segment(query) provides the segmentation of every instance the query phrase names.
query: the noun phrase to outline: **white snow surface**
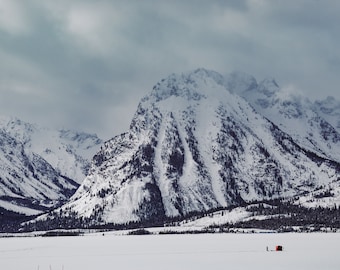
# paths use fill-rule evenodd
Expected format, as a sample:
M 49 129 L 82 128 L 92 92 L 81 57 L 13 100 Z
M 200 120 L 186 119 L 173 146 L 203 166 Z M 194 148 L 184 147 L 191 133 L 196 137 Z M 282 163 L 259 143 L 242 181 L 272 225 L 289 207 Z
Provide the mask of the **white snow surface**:
M 249 217 L 251 216 L 251 212 L 245 211 L 247 210 L 243 207 L 237 207 L 237 208 L 230 210 L 232 211 L 224 210 L 218 211 L 207 215 L 207 216 L 191 221 L 185 221 L 181 222 L 180 226 L 182 227 L 191 228 L 200 228 L 200 229 L 208 227 L 214 225 L 223 225 L 228 223 L 231 224 L 238 222 L 244 221 L 245 220 Z
M 340 262 L 338 245 L 340 240 L 340 234 L 336 233 L 282 234 L 215 234 L 189 235 L 159 235 L 137 236 L 118 236 L 108 233 L 104 234 L 91 234 L 80 237 L 44 237 L 0 238 L 0 263 L 1 269 L 12 270 L 30 269 L 35 270 L 87 270 L 99 269 L 150 270 L 156 269 L 169 270 L 207 269 L 222 270 L 228 269 L 239 270 L 281 270 L 299 270 L 303 269 L 314 270 L 326 269 L 331 270 L 339 270 Z M 276 245 L 283 245 L 283 252 L 273 251 Z
M 340 183 L 338 182 L 334 182 L 334 183 L 329 184 L 328 189 L 323 189 L 318 191 L 312 192 L 309 194 L 301 196 L 299 196 L 295 202 L 295 204 L 302 205 L 306 207 L 312 208 L 323 207 L 340 207 Z

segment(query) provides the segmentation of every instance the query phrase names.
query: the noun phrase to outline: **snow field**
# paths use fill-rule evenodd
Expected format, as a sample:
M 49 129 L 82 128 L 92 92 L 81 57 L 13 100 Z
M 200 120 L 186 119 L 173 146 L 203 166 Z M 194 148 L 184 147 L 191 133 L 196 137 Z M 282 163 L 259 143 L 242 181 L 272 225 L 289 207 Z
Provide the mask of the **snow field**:
M 255 270 L 262 269 L 300 269 L 316 270 L 323 269 L 339 269 L 340 261 L 338 254 L 338 244 L 340 240 L 340 234 L 328 234 L 313 233 L 309 234 L 211 234 L 189 235 L 158 235 L 136 236 L 119 236 L 111 234 L 95 234 L 77 237 L 70 237 L 0 238 L 0 269 L 13 270 L 22 270 L 26 269 L 33 270 L 65 270 L 122 269 L 126 270 L 133 269 L 160 269 L 165 270 L 212 269 L 216 270 L 223 269 L 250 269 Z M 283 245 L 284 252 L 267 252 L 266 247 L 273 251 L 276 245 Z

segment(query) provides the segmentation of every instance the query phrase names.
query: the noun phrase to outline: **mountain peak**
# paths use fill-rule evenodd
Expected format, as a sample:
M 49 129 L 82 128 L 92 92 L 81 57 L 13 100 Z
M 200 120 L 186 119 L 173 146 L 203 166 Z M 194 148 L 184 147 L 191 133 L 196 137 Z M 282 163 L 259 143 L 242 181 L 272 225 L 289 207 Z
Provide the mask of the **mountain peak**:
M 215 71 L 202 68 L 198 68 L 192 72 L 190 72 L 186 75 L 192 78 L 193 77 L 204 79 L 205 78 L 210 78 L 214 80 L 217 84 L 223 85 L 224 83 L 224 77 L 219 73 Z
M 326 119 L 327 119 L 327 121 L 333 125 L 333 127 L 337 129 L 340 134 L 340 101 L 336 99 L 333 97 L 329 96 L 324 100 L 315 102 L 314 105 L 315 110 Z
M 225 81 L 226 79 L 226 85 L 229 90 L 233 92 L 238 94 L 242 94 L 243 92 L 250 91 L 257 88 L 258 84 L 255 78 L 252 76 L 246 73 L 238 71 L 233 71 L 233 72 L 226 76 Z
M 320 101 L 316 101 L 315 103 L 320 109 L 323 113 L 330 114 L 337 110 L 340 111 L 340 101 L 336 100 L 333 96 L 329 96 L 325 99 Z
M 265 96 L 270 97 L 274 95 L 274 94 L 280 90 L 280 88 L 278 84 L 275 80 L 274 78 L 267 78 L 265 79 L 259 83 L 258 87 L 258 91 L 264 94 Z
M 199 100 L 204 97 L 208 95 L 212 92 L 211 89 L 218 89 L 219 92 L 223 87 L 225 92 L 224 82 L 225 80 L 223 76 L 217 72 L 201 68 L 190 72 L 179 74 L 173 74 L 157 83 L 154 87 L 150 95 L 152 97 L 157 101 L 164 100 L 172 96 L 180 97 L 184 97 L 189 100 Z

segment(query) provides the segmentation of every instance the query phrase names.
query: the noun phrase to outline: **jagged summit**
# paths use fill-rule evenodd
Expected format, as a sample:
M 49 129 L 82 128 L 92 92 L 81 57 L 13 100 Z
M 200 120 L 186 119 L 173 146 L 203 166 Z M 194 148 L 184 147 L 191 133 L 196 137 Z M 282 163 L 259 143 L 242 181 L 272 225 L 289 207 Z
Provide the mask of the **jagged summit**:
M 272 96 L 279 91 L 280 87 L 279 86 L 275 80 L 274 78 L 267 78 L 265 79 L 259 83 L 257 90 L 259 92 L 263 94 L 268 97 L 270 97 Z
M 319 101 L 315 101 L 314 106 L 315 110 L 324 118 L 330 123 L 334 126 L 333 127 L 337 129 L 338 133 L 340 133 L 340 101 L 335 99 L 334 97 L 328 97 L 324 100 Z
M 309 99 L 294 91 L 294 89 L 284 88 L 280 88 L 274 79 L 268 79 L 259 83 L 258 87 L 248 91 L 243 91 L 239 94 L 246 99 L 256 110 L 259 113 L 268 119 L 293 138 L 301 146 L 322 156 L 340 162 L 340 135 L 338 127 L 339 125 L 340 109 L 337 110 L 336 101 L 334 98 L 329 98 L 325 101 L 312 103 Z
M 227 88 L 228 89 L 233 92 L 240 95 L 244 92 L 254 90 L 252 89 L 257 89 L 258 85 L 256 79 L 252 76 L 246 73 L 239 71 L 235 71 L 225 76 L 225 84 Z
M 172 96 L 179 97 L 184 97 L 190 100 L 198 100 L 207 95 L 210 95 L 212 90 L 211 88 L 207 88 L 206 85 L 219 85 L 218 90 L 223 91 L 227 90 L 223 87 L 224 81 L 224 77 L 217 72 L 211 71 L 202 68 L 191 72 L 180 74 L 173 74 L 157 83 L 154 87 L 150 95 L 145 98 L 150 98 L 153 102 L 157 102 L 161 100 L 164 100 Z

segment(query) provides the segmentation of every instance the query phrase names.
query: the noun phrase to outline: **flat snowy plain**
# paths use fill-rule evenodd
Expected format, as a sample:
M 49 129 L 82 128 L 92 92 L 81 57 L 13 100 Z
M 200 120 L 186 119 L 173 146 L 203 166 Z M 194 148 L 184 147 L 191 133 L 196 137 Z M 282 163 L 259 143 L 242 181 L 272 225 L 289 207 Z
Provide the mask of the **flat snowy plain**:
M 261 270 L 266 269 L 300 269 L 316 270 L 325 269 L 329 270 L 340 269 L 340 258 L 339 253 L 340 233 L 332 233 L 290 234 L 211 234 L 189 235 L 157 235 L 135 236 L 120 236 L 109 234 L 92 234 L 76 237 L 36 237 L 14 238 L 0 238 L 0 269 L 9 270 L 72 270 L 119 269 L 123 270 L 138 269 L 156 270 L 207 269 L 230 269 L 234 270 L 241 269 Z M 281 245 L 285 248 L 283 252 L 266 251 L 267 245 L 269 250 L 274 249 L 276 245 Z

